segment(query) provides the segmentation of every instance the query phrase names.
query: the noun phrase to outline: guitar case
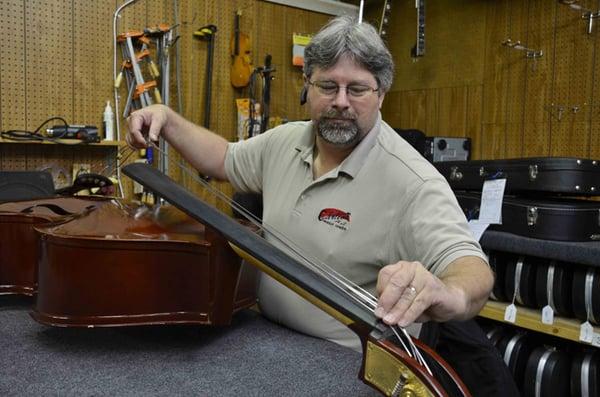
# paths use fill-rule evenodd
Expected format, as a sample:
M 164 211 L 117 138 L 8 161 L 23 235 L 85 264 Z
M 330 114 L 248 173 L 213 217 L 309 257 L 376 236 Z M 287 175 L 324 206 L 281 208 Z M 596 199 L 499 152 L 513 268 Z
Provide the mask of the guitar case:
M 583 321 L 589 320 L 592 324 L 600 324 L 600 270 L 590 267 L 588 268 L 579 268 L 574 271 L 572 287 L 573 309 L 575 317 Z
M 570 395 L 570 377 L 568 376 L 571 367 L 570 356 L 565 352 L 545 346 L 540 346 L 533 351 L 528 360 L 525 371 L 523 387 L 523 397 L 564 397 Z
M 447 180 L 453 190 L 472 190 L 481 191 L 485 180 L 504 177 L 507 179 L 505 193 L 524 192 L 545 192 L 584 195 L 598 195 L 600 191 L 600 161 L 596 160 L 559 157 L 534 157 L 530 158 L 519 158 L 496 160 L 454 161 L 437 162 L 433 164 Z
M 507 328 L 503 326 L 498 326 L 494 325 L 487 329 L 483 327 L 484 331 L 486 334 L 486 336 L 490 341 L 493 346 L 497 347 L 498 344 L 502 339 L 508 332 L 508 328 Z
M 536 294 L 537 306 L 542 308 L 547 305 L 550 305 L 556 314 L 566 317 L 573 317 L 572 293 L 573 275 L 573 270 L 565 263 L 552 260 L 547 262 L 542 262 L 538 264 L 536 274 Z
M 532 352 L 538 345 L 530 335 L 525 332 L 519 331 L 519 332 L 506 335 L 499 341 L 497 347 L 503 357 L 505 363 L 508 367 L 512 374 L 518 389 L 523 391 L 525 374 L 528 360 Z
M 517 260 L 508 262 L 506 266 L 505 291 L 508 301 L 512 301 L 514 295 L 516 304 L 532 308 L 537 308 L 536 296 L 535 292 L 536 268 L 541 259 L 533 257 L 527 257 L 519 256 Z M 518 288 L 515 294 L 515 287 L 518 283 Z
M 495 274 L 495 280 L 492 292 L 490 296 L 493 300 L 505 302 L 512 300 L 512 296 L 509 298 L 506 294 L 505 289 L 507 264 L 511 262 L 516 263 L 518 256 L 513 254 L 493 250 L 489 252 L 488 257 L 490 266 Z
M 522 236 L 546 240 L 571 241 L 594 241 L 600 239 L 600 202 L 584 200 L 566 199 L 537 199 L 505 196 L 502 205 L 502 225 L 490 225 L 488 229 L 506 232 Z M 466 192 L 456 192 L 455 194 L 461 207 L 469 219 L 478 219 L 481 197 L 480 193 Z
M 574 355 L 571 368 L 571 396 L 591 397 L 600 396 L 600 352 L 596 350 L 590 350 L 588 351 L 578 352 Z

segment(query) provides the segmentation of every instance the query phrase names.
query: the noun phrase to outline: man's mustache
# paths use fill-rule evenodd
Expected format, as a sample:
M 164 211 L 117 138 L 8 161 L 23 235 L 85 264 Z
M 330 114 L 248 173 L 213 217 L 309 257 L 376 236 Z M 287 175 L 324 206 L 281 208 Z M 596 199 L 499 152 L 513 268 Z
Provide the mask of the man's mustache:
M 342 111 L 341 111 L 334 109 L 330 109 L 325 111 L 322 115 L 323 118 L 331 118 L 340 119 L 355 120 L 356 116 L 351 112 L 346 110 Z

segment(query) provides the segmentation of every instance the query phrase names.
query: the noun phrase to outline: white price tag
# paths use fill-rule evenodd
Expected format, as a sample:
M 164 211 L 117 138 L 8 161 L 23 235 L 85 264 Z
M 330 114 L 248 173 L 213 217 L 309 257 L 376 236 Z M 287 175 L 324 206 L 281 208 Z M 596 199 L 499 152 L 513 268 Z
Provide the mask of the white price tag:
M 516 305 L 515 304 L 511 304 L 507 306 L 505 311 L 504 320 L 508 322 L 515 323 L 516 319 L 517 311 Z
M 472 234 L 476 241 L 480 241 L 482 235 L 489 226 L 489 224 L 487 223 L 481 223 L 477 220 L 470 220 L 468 223 L 469 228 Z
M 584 342 L 588 343 L 592 343 L 594 335 L 594 332 L 593 327 L 589 321 L 587 321 L 582 324 L 581 323 L 580 331 L 580 335 L 579 339 Z
M 543 324 L 552 325 L 554 322 L 554 312 L 551 306 L 547 305 L 542 309 L 542 322 Z
M 486 180 L 483 185 L 482 192 L 479 217 L 478 219 L 480 223 L 496 224 L 502 224 L 502 205 L 505 187 L 506 183 L 506 179 Z

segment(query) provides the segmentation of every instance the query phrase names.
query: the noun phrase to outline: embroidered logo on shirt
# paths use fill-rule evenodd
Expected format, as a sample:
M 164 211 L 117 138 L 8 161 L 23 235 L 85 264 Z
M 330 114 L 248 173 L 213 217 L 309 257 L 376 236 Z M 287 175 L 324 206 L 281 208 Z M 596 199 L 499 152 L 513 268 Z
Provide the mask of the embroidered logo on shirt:
M 318 217 L 318 220 L 338 228 L 342 230 L 347 230 L 348 223 L 350 222 L 350 213 L 334 208 L 326 208 L 321 210 Z

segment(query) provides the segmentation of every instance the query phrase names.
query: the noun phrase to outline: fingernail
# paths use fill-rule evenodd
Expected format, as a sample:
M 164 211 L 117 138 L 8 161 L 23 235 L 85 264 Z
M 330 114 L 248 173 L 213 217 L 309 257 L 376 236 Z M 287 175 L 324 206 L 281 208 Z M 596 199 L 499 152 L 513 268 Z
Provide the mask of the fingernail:
M 392 323 L 394 319 L 394 316 L 390 314 L 388 314 L 384 316 L 383 319 L 386 323 Z
M 385 310 L 381 307 L 377 307 L 374 313 L 377 317 L 382 318 L 386 315 Z

